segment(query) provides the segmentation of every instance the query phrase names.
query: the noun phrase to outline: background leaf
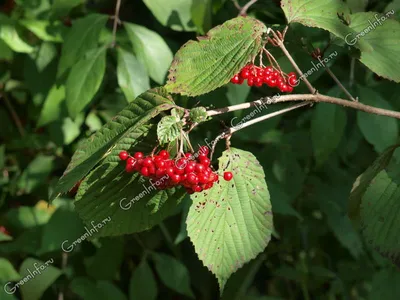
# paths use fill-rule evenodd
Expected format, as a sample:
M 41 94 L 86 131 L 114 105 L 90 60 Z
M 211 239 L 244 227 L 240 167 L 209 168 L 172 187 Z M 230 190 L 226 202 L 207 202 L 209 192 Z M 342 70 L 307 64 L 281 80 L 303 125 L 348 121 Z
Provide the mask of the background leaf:
M 158 292 L 157 283 L 154 274 L 146 260 L 142 260 L 142 261 L 137 267 L 134 271 L 130 280 L 129 291 L 129 300 L 138 300 L 142 299 L 155 300 L 157 299 Z
M 128 23 L 124 23 L 124 26 L 128 34 L 128 36 L 132 44 L 135 54 L 139 61 L 141 61 L 146 68 L 151 78 L 160 84 L 163 84 L 165 79 L 166 74 L 173 57 L 170 49 L 161 36 L 155 32 L 139 25 Z

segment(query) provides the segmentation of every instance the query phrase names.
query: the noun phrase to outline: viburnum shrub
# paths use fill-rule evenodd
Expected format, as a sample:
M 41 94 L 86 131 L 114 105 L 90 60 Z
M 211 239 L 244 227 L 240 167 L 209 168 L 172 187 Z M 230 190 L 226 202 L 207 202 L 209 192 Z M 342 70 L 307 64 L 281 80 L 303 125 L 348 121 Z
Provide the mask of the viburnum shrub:
M 148 90 L 137 97 L 124 109 L 99 130 L 79 146 L 65 172 L 55 187 L 52 199 L 79 186 L 75 199 L 75 209 L 86 224 L 98 223 L 109 217 L 112 221 L 99 230 L 96 237 L 123 235 L 147 230 L 176 212 L 177 207 L 188 193 L 191 201 L 186 221 L 187 233 L 200 260 L 217 277 L 221 292 L 231 274 L 262 252 L 269 243 L 273 230 L 273 217 L 269 193 L 263 168 L 255 156 L 251 152 L 234 148 L 232 135 L 246 127 L 315 102 L 326 102 L 399 119 L 399 113 L 373 107 L 358 102 L 341 83 L 339 87 L 346 94 L 349 100 L 319 94 L 317 90 L 306 78 L 286 47 L 284 42 L 289 26 L 280 32 L 251 17 L 236 17 L 214 28 L 197 41 L 190 41 L 183 45 L 175 55 L 170 67 L 167 82 L 164 86 Z M 227 85 L 247 83 L 250 87 L 260 87 L 264 85 L 290 94 L 299 83 L 297 76 L 303 79 L 299 88 L 309 90 L 309 94 L 282 95 L 255 100 L 221 108 L 198 106 L 181 107 L 176 103 L 197 103 L 194 97 L 205 94 Z M 226 128 L 215 134 L 210 144 L 207 138 L 201 140 L 199 150 L 194 152 L 191 135 L 200 126 L 219 115 L 255 107 L 249 116 L 245 116 L 241 125 Z M 367 235 L 373 236 L 375 231 L 368 226 L 368 214 L 370 210 L 360 198 L 375 175 L 381 170 L 382 161 L 388 162 L 395 148 L 391 148 L 384 158 L 375 165 L 354 189 L 354 214 L 359 217 L 361 204 Z M 343 40 L 344 34 L 336 34 L 341 30 L 351 30 L 339 18 L 335 12 L 322 20 L 307 21 L 304 25 L 324 28 Z M 312 18 L 312 14 L 301 17 L 291 15 L 304 13 L 299 1 L 281 1 L 287 20 L 299 22 Z M 373 64 L 373 53 L 366 44 L 356 45 L 361 53 L 361 62 L 395 80 L 400 81 L 393 73 Z M 259 106 L 297 100 L 303 102 L 266 114 L 260 113 Z M 280 50 L 296 72 L 284 73 L 277 60 L 271 53 L 272 48 Z M 343 116 L 334 112 L 326 116 L 334 123 Z M 389 250 L 398 249 L 394 236 L 390 236 Z M 225 151 L 217 150 L 216 146 L 220 140 L 225 140 Z M 282 178 L 281 170 L 274 165 L 270 168 Z M 263 65 L 264 53 L 269 62 L 268 66 Z M 75 114 L 77 108 L 71 104 L 69 108 Z M 126 28 L 129 32 L 135 26 L 127 24 Z M 322 58 L 324 52 L 318 52 L 317 58 Z M 337 81 L 331 70 L 327 69 L 330 75 Z M 129 206 L 120 205 L 128 199 Z M 321 159 L 322 154 L 316 153 L 317 160 Z M 213 159 L 218 153 L 219 159 Z M 325 121 L 325 115 L 320 119 Z

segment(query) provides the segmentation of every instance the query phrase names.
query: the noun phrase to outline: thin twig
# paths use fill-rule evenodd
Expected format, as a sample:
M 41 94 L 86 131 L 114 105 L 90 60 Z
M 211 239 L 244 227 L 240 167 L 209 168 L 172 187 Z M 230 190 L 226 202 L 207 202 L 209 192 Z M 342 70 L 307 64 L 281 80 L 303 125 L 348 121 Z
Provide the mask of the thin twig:
M 232 0 L 233 3 L 236 8 L 240 11 L 242 8 L 241 7 L 237 1 L 238 0 Z
M 0 94 L 0 98 L 3 98 L 7 108 L 9 110 L 12 117 L 21 136 L 24 137 L 25 135 L 25 131 L 22 125 L 22 123 L 9 100 L 8 96 L 4 93 L 2 94 Z
M 354 83 L 354 79 L 355 65 L 355 58 L 351 58 L 350 69 L 350 73 L 349 84 L 350 88 L 352 87 Z
M 242 8 L 239 13 L 239 16 L 243 16 L 246 15 L 247 11 L 250 7 L 251 6 L 257 2 L 259 0 L 253 0 L 249 1 L 246 5 L 245 4 Z
M 283 52 L 287 57 L 300 76 L 304 81 L 311 93 L 313 94 L 317 93 L 317 91 L 311 84 L 306 77 L 305 78 L 301 70 L 296 63 L 284 45 L 283 41 L 279 38 L 275 32 L 271 29 L 272 34 L 273 34 L 276 41 L 276 42 Z
M 116 36 L 118 24 L 120 23 L 119 15 L 121 4 L 121 0 L 117 0 L 116 5 L 114 18 L 113 31 L 113 37 L 112 46 L 115 47 L 116 43 Z
M 327 65 L 325 65 L 325 69 L 326 71 L 332 78 L 351 101 L 357 101 L 355 102 L 359 101 L 355 99 L 350 93 L 343 85 L 339 80 L 333 73 Z
M 294 94 L 292 95 L 286 95 L 262 98 L 258 100 L 252 102 L 248 102 L 240 104 L 218 109 L 211 110 L 207 111 L 207 116 L 212 116 L 234 111 L 246 109 L 257 105 L 272 104 L 293 101 L 310 101 L 318 103 L 319 102 L 329 103 L 351 108 L 373 114 L 395 118 L 400 120 L 400 112 L 388 110 L 367 105 L 363 104 L 359 102 L 349 101 L 344 99 L 318 94 Z

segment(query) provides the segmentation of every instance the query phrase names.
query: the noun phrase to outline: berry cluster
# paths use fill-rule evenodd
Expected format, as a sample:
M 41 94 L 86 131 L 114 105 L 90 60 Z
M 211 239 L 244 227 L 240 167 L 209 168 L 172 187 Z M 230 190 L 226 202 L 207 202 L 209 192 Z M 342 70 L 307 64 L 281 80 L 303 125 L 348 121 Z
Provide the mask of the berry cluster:
M 209 150 L 206 146 L 201 146 L 197 154 L 185 153 L 184 157 L 177 159 L 170 159 L 170 155 L 168 151 L 162 150 L 156 155 L 144 156 L 143 152 L 136 152 L 132 158 L 126 150 L 119 153 L 119 158 L 126 162 L 125 170 L 129 173 L 134 171 L 139 172 L 142 176 L 150 178 L 155 181 L 155 187 L 158 189 L 165 189 L 180 185 L 184 186 L 189 194 L 209 189 L 219 180 L 218 174 L 213 171 L 210 166 L 210 159 L 208 158 Z M 224 172 L 224 180 L 231 180 L 233 176 L 231 172 Z
M 287 75 L 288 77 L 286 78 L 280 74 L 277 70 L 270 66 L 263 68 L 250 64 L 246 66 L 230 80 L 235 84 L 241 84 L 247 79 L 248 86 L 252 86 L 261 87 L 264 83 L 270 87 L 276 87 L 282 92 L 287 92 L 289 93 L 293 91 L 293 87 L 297 85 L 297 77 L 295 73 L 291 72 Z

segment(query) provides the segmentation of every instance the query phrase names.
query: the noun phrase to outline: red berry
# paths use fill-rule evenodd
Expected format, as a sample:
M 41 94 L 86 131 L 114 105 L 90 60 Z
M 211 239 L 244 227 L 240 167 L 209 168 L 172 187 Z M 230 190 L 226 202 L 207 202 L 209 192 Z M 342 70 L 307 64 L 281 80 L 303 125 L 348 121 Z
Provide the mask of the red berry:
M 162 158 L 164 159 L 168 159 L 169 157 L 169 152 L 165 150 L 161 150 L 158 155 Z
M 195 168 L 196 172 L 201 173 L 205 171 L 206 167 L 203 165 L 199 163 L 197 163 Z
M 129 173 L 134 171 L 135 170 L 135 166 L 132 164 L 126 164 L 125 169 L 126 172 Z
M 254 81 L 254 85 L 257 87 L 261 87 L 263 83 L 263 79 L 260 77 L 256 77 Z
M 161 160 L 157 160 L 156 162 L 155 160 L 155 164 L 157 168 L 161 169 L 166 167 L 166 165 L 165 161 Z
M 145 176 L 146 178 L 149 174 L 149 169 L 146 167 L 142 167 L 140 171 L 141 175 Z
M 195 168 L 195 164 L 194 167 L 192 164 L 188 164 L 185 168 L 184 170 L 186 174 L 187 173 L 188 174 L 194 172 Z
M 224 172 L 224 175 L 223 176 L 226 181 L 230 181 L 233 177 L 233 174 L 230 172 Z
M 137 159 L 143 159 L 144 158 L 144 154 L 141 152 L 137 152 L 134 154 L 134 158 Z
M 184 168 L 180 168 L 176 166 L 174 168 L 174 173 L 177 174 L 181 175 L 185 173 L 185 169 Z
M 247 81 L 247 85 L 249 86 L 253 86 L 254 84 L 254 77 L 249 77 Z
M 206 146 L 202 146 L 199 148 L 199 152 L 204 154 L 207 155 L 209 154 L 209 148 Z
M 166 171 L 167 170 L 163 169 L 159 168 L 161 169 L 156 170 L 156 176 L 160 178 L 164 176 Z
M 149 175 L 153 175 L 156 174 L 156 169 L 153 163 L 152 165 L 148 167 Z
M 179 183 L 181 180 L 181 176 L 178 174 L 173 174 L 175 175 L 171 176 L 171 180 L 175 183 Z
M 231 83 L 236 84 L 238 84 L 240 80 L 240 78 L 238 74 L 234 75 L 235 76 L 231 79 Z
M 128 159 L 129 155 L 127 151 L 121 151 L 119 154 L 119 158 L 122 160 L 124 160 Z
M 292 76 L 290 78 L 289 76 L 288 82 L 291 87 L 294 87 L 298 85 L 298 82 L 296 78 Z
M 192 154 L 188 152 L 189 153 L 185 153 L 185 158 L 186 156 L 187 160 L 192 160 L 193 159 L 193 155 Z
M 175 173 L 174 172 L 174 168 L 172 167 L 170 167 L 166 169 L 166 174 L 170 177 L 172 177 Z
M 193 185 L 197 184 L 199 181 L 199 179 L 195 174 L 191 173 L 192 174 L 187 174 L 187 179 L 186 177 L 187 182 Z
M 201 192 L 203 189 L 198 185 L 197 185 L 193 187 L 194 192 Z
M 271 66 L 267 66 L 266 68 L 265 66 L 264 73 L 265 74 L 271 74 L 274 70 Z
M 126 161 L 126 164 L 133 165 L 137 162 L 136 161 L 133 157 L 129 157 Z
M 152 166 L 153 164 L 153 162 L 151 158 L 150 157 L 146 157 L 143 161 L 143 166 L 148 167 Z
M 205 166 L 206 167 L 208 167 L 210 164 L 210 160 L 211 159 L 205 158 L 201 160 L 201 164 Z
M 256 73 L 258 77 L 263 77 L 265 73 L 264 69 L 260 68 L 258 68 Z
M 244 79 L 248 79 L 250 76 L 251 75 L 248 68 L 245 67 L 245 69 L 244 67 L 240 73 L 240 77 Z
M 204 184 L 208 183 L 209 179 L 210 178 L 203 173 L 200 173 L 198 176 L 199 182 L 203 184 Z

